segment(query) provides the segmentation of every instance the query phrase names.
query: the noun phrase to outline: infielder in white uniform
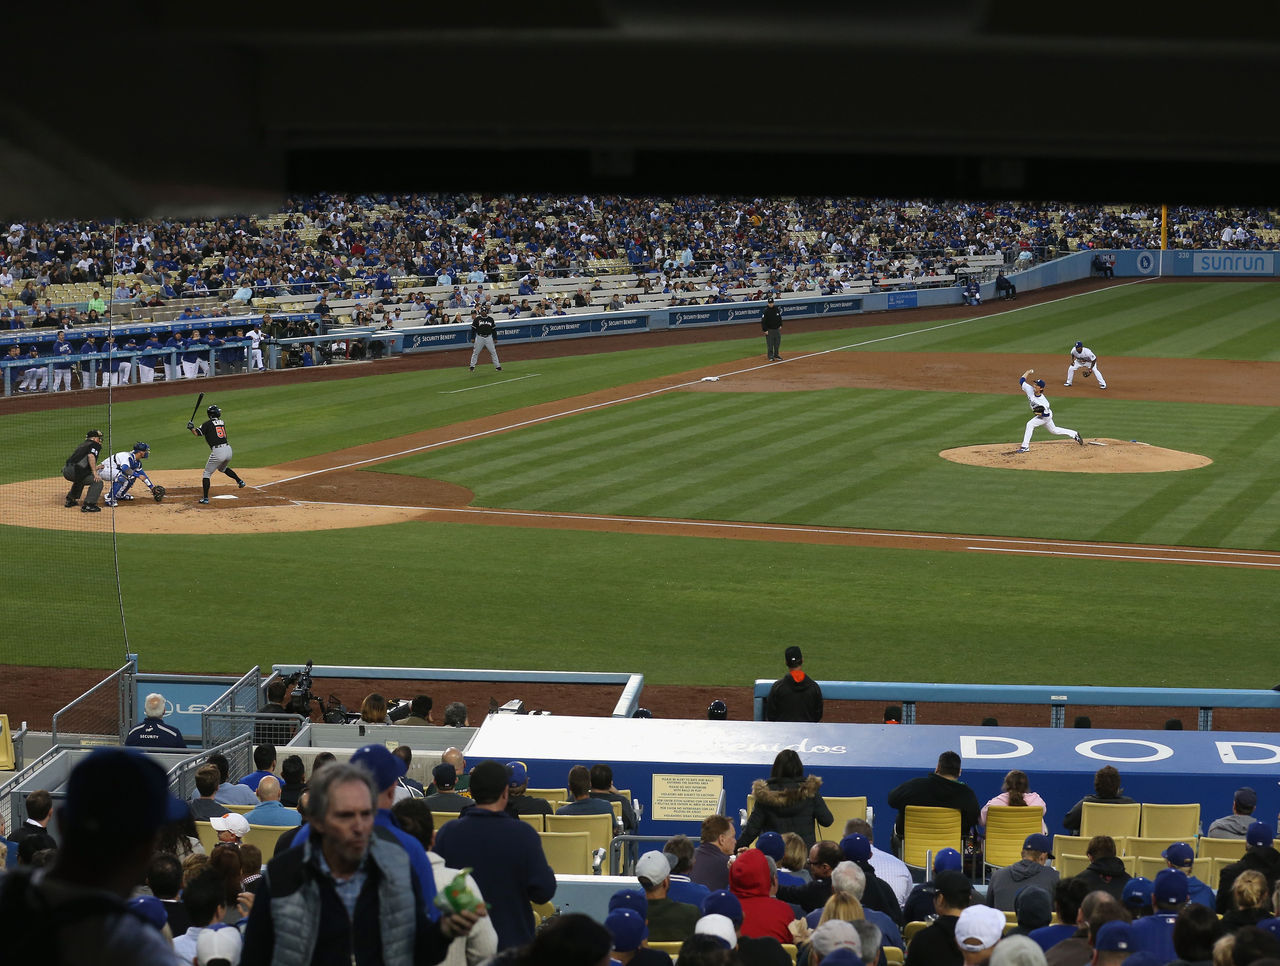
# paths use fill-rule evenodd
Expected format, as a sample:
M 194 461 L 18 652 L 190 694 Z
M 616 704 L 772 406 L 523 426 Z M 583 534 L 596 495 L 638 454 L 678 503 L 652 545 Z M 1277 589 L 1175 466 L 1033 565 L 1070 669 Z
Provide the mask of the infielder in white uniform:
M 250 350 L 249 367 L 251 371 L 264 371 L 261 343 L 266 338 L 261 328 L 262 321 L 254 324 L 247 334 L 251 346 Z M 269 321 L 269 315 L 264 315 L 264 320 Z
M 1071 387 L 1076 369 L 1085 369 L 1084 376 L 1088 377 L 1091 372 L 1097 379 L 1099 389 L 1106 389 L 1106 382 L 1097 366 L 1097 355 L 1078 340 L 1070 354 L 1071 364 L 1066 376 L 1064 386 Z
M 1029 444 L 1034 429 L 1043 426 L 1056 435 L 1072 437 L 1078 444 L 1083 445 L 1083 440 L 1076 431 L 1055 426 L 1049 401 L 1043 393 L 1045 385 L 1044 380 L 1037 380 L 1033 383 L 1027 381 L 1027 377 L 1034 373 L 1034 369 L 1029 369 L 1020 377 L 1019 385 L 1026 395 L 1034 415 L 1027 423 L 1022 444 L 1016 452 L 1029 452 Z

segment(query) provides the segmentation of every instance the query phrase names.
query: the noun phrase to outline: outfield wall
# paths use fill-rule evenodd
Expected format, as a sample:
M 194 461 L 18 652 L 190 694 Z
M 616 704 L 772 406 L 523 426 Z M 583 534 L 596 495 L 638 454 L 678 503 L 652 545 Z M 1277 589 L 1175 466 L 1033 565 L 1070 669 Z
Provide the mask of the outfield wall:
M 963 777 L 983 804 L 1001 791 L 1004 774 L 1015 767 L 1028 773 L 1031 787 L 1048 802 L 1047 822 L 1051 833 L 1063 833 L 1062 817 L 1083 795 L 1092 793 L 1094 773 L 1103 765 L 1113 764 L 1122 774 L 1124 793 L 1138 801 L 1165 803 L 1200 802 L 1203 827 L 1230 811 L 1234 789 L 1247 784 L 1259 791 L 1258 816 L 1270 823 L 1280 807 L 1280 742 L 1272 735 L 1255 733 L 1082 730 L 786 723 L 648 719 L 595 719 L 490 715 L 466 750 L 469 765 L 487 759 L 525 761 L 535 787 L 564 785 L 572 765 L 606 762 L 613 766 L 615 787 L 626 788 L 646 806 L 640 834 L 698 834 L 698 816 L 676 821 L 655 819 L 655 793 L 667 788 L 710 789 L 722 777 L 727 813 L 736 820 L 754 779 L 767 777 L 777 751 L 790 747 L 798 751 L 807 771 L 822 778 L 825 795 L 866 796 L 875 813 L 875 843 L 887 850 L 895 812 L 887 807 L 888 791 L 903 781 L 932 771 L 942 750 L 958 750 L 964 761 Z

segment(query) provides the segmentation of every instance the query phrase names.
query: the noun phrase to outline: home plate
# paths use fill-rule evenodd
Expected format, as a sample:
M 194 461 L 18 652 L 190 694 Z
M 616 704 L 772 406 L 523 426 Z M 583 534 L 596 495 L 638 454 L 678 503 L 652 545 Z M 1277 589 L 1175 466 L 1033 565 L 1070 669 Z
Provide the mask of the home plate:
M 227 494 L 221 495 L 216 495 L 211 498 L 217 500 L 234 500 L 238 499 L 235 495 Z

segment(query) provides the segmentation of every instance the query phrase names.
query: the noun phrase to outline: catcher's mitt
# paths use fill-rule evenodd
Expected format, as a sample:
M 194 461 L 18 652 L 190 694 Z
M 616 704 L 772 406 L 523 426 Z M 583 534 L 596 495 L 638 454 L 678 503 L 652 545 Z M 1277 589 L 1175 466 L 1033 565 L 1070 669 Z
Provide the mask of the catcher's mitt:
M 1082 377 L 1087 378 L 1092 375 L 1092 369 L 1086 367 L 1082 372 Z
M 162 485 L 155 485 L 152 490 L 152 495 L 155 503 L 161 503 L 167 491 Z

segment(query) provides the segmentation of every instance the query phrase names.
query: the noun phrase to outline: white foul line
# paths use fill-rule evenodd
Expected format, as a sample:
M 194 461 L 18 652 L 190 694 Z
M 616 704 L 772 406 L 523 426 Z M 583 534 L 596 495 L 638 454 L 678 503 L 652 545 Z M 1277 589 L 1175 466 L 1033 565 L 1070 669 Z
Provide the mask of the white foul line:
M 578 407 L 420 446 L 393 453 L 308 472 L 262 484 L 263 488 L 327 473 L 386 461 L 430 450 L 486 437 L 541 423 L 626 403 L 700 384 L 701 378 L 692 380 L 618 398 Z M 892 340 L 1000 317 L 1004 315 L 1095 294 L 1088 292 L 1070 295 L 1040 303 L 1007 309 L 994 314 L 963 319 L 924 328 L 808 353 L 785 360 L 782 364 Z M 754 373 L 779 363 L 768 362 L 721 374 L 719 378 Z M 1123 285 L 1139 284 L 1147 279 L 1140 279 Z
M 459 389 L 447 391 L 439 391 L 439 394 L 453 394 L 470 391 L 477 389 L 488 388 L 526 379 L 540 376 L 542 374 L 537 373 L 533 373 L 492 382 L 479 384 Z
M 902 531 L 873 530 L 718 521 L 678 520 L 662 518 L 494 509 L 475 507 L 450 507 L 354 503 L 342 501 L 293 501 L 299 505 L 357 507 L 451 514 L 525 518 L 590 523 L 611 523 L 669 527 L 685 531 L 696 529 L 819 535 L 888 537 L 921 541 L 960 542 L 974 541 L 975 537 Z M 1071 547 L 1115 551 L 1116 544 L 1062 543 L 1013 538 L 980 538 L 989 543 L 1019 544 L 1044 549 L 1023 549 L 999 546 L 968 545 L 965 549 L 975 551 L 1163 562 L 1212 563 L 1280 569 L 1280 554 L 1239 551 L 1211 551 L 1223 557 L 1256 557 L 1261 561 L 1231 560 L 1199 557 L 1191 558 L 1172 556 L 1176 554 L 1205 554 L 1205 549 L 1169 548 L 1135 545 L 1133 551 L 1159 551 L 1170 556 L 1150 556 L 1140 553 L 1077 552 L 1057 549 Z
M 1085 553 L 1076 553 L 1045 550 L 1023 550 L 1008 548 L 969 546 L 968 550 L 998 553 L 1008 553 L 1090 558 L 1095 559 L 1112 559 L 1136 561 L 1146 561 L 1215 564 L 1235 566 L 1248 566 L 1270 568 L 1280 568 L 1280 563 L 1268 562 L 1233 561 L 1208 558 L 1178 558 L 1121 554 Z

